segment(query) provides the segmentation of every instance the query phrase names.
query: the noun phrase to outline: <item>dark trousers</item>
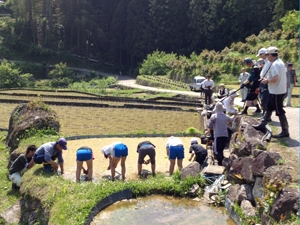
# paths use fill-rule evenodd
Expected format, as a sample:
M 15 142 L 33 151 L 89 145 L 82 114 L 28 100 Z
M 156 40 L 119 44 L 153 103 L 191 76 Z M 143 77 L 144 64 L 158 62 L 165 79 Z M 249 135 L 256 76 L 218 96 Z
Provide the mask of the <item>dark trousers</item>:
M 228 137 L 218 137 L 214 139 L 214 153 L 217 159 L 218 163 L 218 165 L 222 166 L 222 162 L 224 158 L 224 156 L 223 152 L 226 146 L 226 143 L 228 139 Z
M 195 161 L 196 161 L 202 166 L 207 156 L 207 154 L 196 154 L 196 158 Z
M 276 116 L 284 115 L 285 113 L 284 109 L 283 108 L 283 103 L 285 94 L 280 94 L 278 95 L 272 94 L 270 92 L 269 97 L 266 107 L 266 110 L 271 112 L 274 111 L 276 112 Z
M 38 164 L 47 163 L 44 159 L 44 154 L 40 155 L 36 155 L 36 153 L 33 158 L 35 163 Z M 57 156 L 52 156 L 51 158 L 53 161 L 57 159 Z
M 204 94 L 205 92 L 205 104 L 211 104 L 212 90 L 208 89 L 205 89 Z

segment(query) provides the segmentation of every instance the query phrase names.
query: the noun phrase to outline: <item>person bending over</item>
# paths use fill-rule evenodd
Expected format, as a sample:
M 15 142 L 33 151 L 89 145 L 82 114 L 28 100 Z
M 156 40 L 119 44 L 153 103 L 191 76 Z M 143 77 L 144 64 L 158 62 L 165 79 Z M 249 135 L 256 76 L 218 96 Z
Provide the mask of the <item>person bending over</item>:
M 166 153 L 169 159 L 170 163 L 169 170 L 169 174 L 172 175 L 174 170 L 175 164 L 176 159 L 177 159 L 177 163 L 179 170 L 181 170 L 183 166 L 182 165 L 182 161 L 184 157 L 184 147 L 182 142 L 179 138 L 172 136 L 168 138 L 166 145 Z
M 138 157 L 138 175 L 141 176 L 142 168 L 142 164 L 149 164 L 147 163 L 151 162 L 151 167 L 152 175 L 155 176 L 155 166 L 156 168 L 155 161 L 156 163 L 155 156 L 156 156 L 155 145 L 153 144 L 149 141 L 142 141 L 144 142 L 140 142 L 137 147 Z M 145 158 L 148 154 L 149 158 L 149 159 L 145 161 Z
M 120 142 L 115 142 L 108 146 L 104 146 L 102 149 L 102 152 L 107 160 L 108 157 L 109 161 L 109 165 L 107 169 L 110 170 L 111 170 L 111 178 L 113 182 L 115 179 L 115 169 L 120 161 L 121 161 L 121 168 L 122 180 L 125 180 L 126 167 L 125 162 L 128 155 L 128 149 L 126 145 Z

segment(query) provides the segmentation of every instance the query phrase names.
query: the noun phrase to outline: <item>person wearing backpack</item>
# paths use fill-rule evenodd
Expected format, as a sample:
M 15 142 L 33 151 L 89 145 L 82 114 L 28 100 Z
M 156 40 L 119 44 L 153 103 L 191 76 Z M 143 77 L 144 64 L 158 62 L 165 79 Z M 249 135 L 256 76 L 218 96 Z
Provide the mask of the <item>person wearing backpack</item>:
M 20 154 L 14 161 L 9 169 L 9 178 L 12 182 L 12 189 L 19 190 L 21 185 L 21 178 L 24 173 L 29 169 L 31 169 L 34 165 L 33 156 L 35 153 L 36 149 L 37 149 L 35 145 L 29 145 L 27 148 L 26 153 L 24 154 Z

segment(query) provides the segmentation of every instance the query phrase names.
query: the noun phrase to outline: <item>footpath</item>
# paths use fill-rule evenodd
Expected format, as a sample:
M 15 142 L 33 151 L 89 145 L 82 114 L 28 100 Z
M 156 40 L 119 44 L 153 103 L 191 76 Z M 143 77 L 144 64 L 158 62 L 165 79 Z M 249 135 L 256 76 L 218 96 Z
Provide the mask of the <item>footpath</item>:
M 300 148 L 299 149 L 300 144 L 299 139 L 299 108 L 291 107 L 285 107 L 284 109 L 286 112 L 287 119 L 289 124 L 289 129 L 290 137 L 284 139 L 285 141 L 288 145 L 295 153 L 299 154 Z M 159 92 L 168 93 L 173 93 L 194 96 L 200 96 L 199 92 L 187 91 L 180 91 L 164 89 L 160 88 L 150 87 L 139 85 L 135 83 L 136 81 L 132 77 L 124 76 L 118 76 L 119 84 L 125 86 L 135 88 Z M 280 124 L 279 119 L 273 112 L 272 117 L 271 116 L 272 122 L 269 124 L 271 125 L 278 128 L 276 132 L 281 132 L 281 128 Z M 241 103 L 241 98 L 235 98 L 234 105 L 238 105 L 243 107 L 244 103 L 242 101 Z M 255 107 L 251 107 L 250 106 L 249 111 L 255 111 Z

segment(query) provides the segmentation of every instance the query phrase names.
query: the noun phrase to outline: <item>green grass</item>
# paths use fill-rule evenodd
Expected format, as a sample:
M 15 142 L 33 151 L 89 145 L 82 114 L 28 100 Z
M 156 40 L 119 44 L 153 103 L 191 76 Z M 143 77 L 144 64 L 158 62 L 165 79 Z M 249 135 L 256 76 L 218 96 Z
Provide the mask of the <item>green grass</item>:
M 0 186 L 0 196 L 1 200 L 0 209 L 0 213 L 1 213 L 6 210 L 9 206 L 15 203 L 20 197 L 20 193 L 16 191 L 12 191 L 11 188 L 11 182 L 8 178 L 8 171 L 7 167 L 9 156 L 9 152 L 7 148 L 6 150 L 5 143 L 2 141 L 0 143 L 0 177 L 1 181 Z M 3 140 L 5 136 L 8 133 L 4 132 L 0 132 L 1 141 L 2 139 Z M 0 224 L 2 224 L 1 222 L 0 220 Z

